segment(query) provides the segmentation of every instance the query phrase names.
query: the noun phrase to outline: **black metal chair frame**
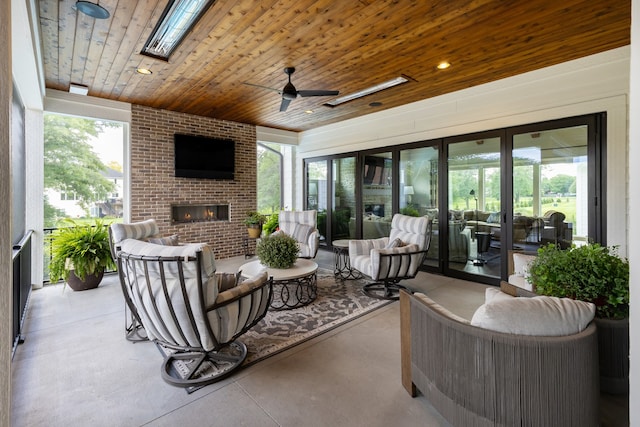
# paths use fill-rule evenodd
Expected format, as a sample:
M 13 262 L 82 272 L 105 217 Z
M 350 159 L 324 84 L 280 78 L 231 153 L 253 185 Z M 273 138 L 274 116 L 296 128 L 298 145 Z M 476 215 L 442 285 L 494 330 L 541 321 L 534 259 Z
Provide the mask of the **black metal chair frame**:
M 412 252 L 396 253 L 380 253 L 380 266 L 385 265 L 385 261 L 387 268 L 385 274 L 378 274 L 384 276 L 384 279 L 364 285 L 363 292 L 368 296 L 379 299 L 392 300 L 399 300 L 400 289 L 406 289 L 406 287 L 398 283 L 401 281 L 415 278 L 421 267 L 416 268 L 415 272 L 411 274 L 397 275 L 400 273 L 399 268 L 402 266 L 410 266 L 412 256 L 419 255 L 418 265 L 421 266 L 425 260 L 430 246 L 432 234 L 432 222 L 429 220 L 425 234 L 427 238 L 424 249 Z M 392 270 L 395 265 L 397 268 Z
M 394 300 L 398 300 L 400 289 L 406 289 L 406 287 L 398 283 L 401 281 L 415 278 L 419 270 L 419 267 L 414 273 L 401 276 L 397 276 L 397 271 L 392 271 L 392 266 L 410 265 L 411 257 L 415 255 L 421 254 L 419 262 L 420 265 L 425 261 L 429 245 L 427 244 L 426 250 L 394 254 L 380 254 L 380 262 L 382 266 L 386 261 L 387 269 L 384 275 L 386 278 L 363 286 L 363 292 L 368 296 L 379 299 Z
M 125 336 L 127 340 L 134 342 L 140 342 L 149 340 L 143 327 L 139 321 L 130 309 L 129 304 L 125 303 Z M 109 242 L 112 258 L 117 264 L 118 262 L 117 254 L 120 248 L 114 245 L 113 233 L 110 227 L 108 226 Z M 124 285 L 121 278 L 120 279 L 124 291 Z M 120 271 L 120 266 L 118 263 L 118 271 Z M 126 300 L 126 293 L 125 295 L 125 302 Z
M 231 299 L 207 308 L 205 304 L 202 289 L 201 268 L 201 251 L 196 252 L 196 258 L 147 256 L 127 254 L 121 251 L 117 253 L 118 272 L 125 300 L 137 327 L 145 327 L 139 310 L 153 310 L 156 318 L 163 322 L 171 322 L 175 325 L 179 325 L 175 310 L 175 301 L 170 299 L 165 274 L 165 264 L 176 263 L 180 283 L 182 298 L 180 303 L 184 304 L 192 329 L 197 330 L 192 304 L 188 297 L 183 268 L 183 262 L 197 262 L 197 273 L 198 301 L 204 314 L 218 309 L 261 290 L 268 285 L 268 300 L 272 299 L 272 277 L 263 285 Z M 247 349 L 245 344 L 236 339 L 265 317 L 269 305 L 267 301 L 263 312 L 250 322 L 242 326 L 241 330 L 230 339 L 221 343 L 213 332 L 209 323 L 205 322 L 210 337 L 214 343 L 214 350 L 206 351 L 198 335 L 199 346 L 184 346 L 174 342 L 169 342 L 162 339 L 154 339 L 153 341 L 165 348 L 170 350 L 164 360 L 161 371 L 163 380 L 175 386 L 184 387 L 203 386 L 221 380 L 240 368 L 247 355 Z M 155 302 L 155 298 L 151 298 L 153 305 L 142 307 L 137 307 L 132 297 L 136 293 L 139 297 L 142 286 L 150 295 L 152 291 L 149 274 L 149 263 L 157 263 L 160 274 L 161 288 L 171 314 L 171 319 L 163 319 Z M 187 374 L 183 377 L 174 370 L 173 365 L 176 360 L 185 361 L 185 365 L 189 366 Z M 145 280 L 139 283 L 136 268 L 143 268 Z M 201 379 L 195 376 L 205 368 L 209 374 Z M 182 330 L 178 327 L 183 340 L 187 341 Z M 130 277 L 124 272 L 131 270 L 134 274 Z M 142 262 L 142 267 L 138 267 L 134 261 Z

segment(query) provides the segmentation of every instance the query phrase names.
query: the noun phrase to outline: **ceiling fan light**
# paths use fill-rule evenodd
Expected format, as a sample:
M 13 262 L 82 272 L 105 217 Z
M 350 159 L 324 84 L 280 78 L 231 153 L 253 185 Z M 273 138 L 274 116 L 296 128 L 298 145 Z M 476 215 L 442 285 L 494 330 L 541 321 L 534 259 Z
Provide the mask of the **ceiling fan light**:
M 97 4 L 87 1 L 78 0 L 75 6 L 77 10 L 91 17 L 98 19 L 106 19 L 110 17 L 110 13 L 103 7 Z

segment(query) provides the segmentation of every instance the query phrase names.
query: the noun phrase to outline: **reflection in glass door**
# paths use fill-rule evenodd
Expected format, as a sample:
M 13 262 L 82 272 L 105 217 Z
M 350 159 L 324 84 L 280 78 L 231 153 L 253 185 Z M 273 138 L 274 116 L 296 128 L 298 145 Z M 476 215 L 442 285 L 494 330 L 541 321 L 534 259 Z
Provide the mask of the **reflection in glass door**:
M 331 236 L 331 240 L 348 239 L 352 239 L 356 238 L 356 223 L 355 219 L 356 203 L 356 157 L 332 159 L 333 202 L 332 207 Z
M 392 195 L 392 152 L 383 152 L 385 153 L 368 154 L 364 156 L 364 162 L 362 196 L 362 209 L 363 213 L 362 226 L 362 237 L 366 239 L 389 236 L 393 210 Z
M 588 125 L 571 127 L 513 135 L 513 248 L 517 250 L 536 251 L 539 246 L 550 243 L 557 244 L 564 248 L 570 247 L 572 243 L 581 244 L 588 240 L 589 221 L 588 190 Z
M 438 147 L 423 147 L 421 148 L 405 149 L 400 152 L 400 198 L 399 202 L 400 213 L 411 216 L 428 216 L 432 221 L 432 237 L 425 265 L 439 267 L 438 216 Z
M 307 184 L 306 195 L 306 209 L 312 210 L 317 210 L 317 225 L 320 235 L 320 243 L 325 245 L 327 233 L 327 179 L 328 171 L 327 160 L 321 160 L 319 161 L 311 161 L 306 164 L 306 180 Z
M 447 246 L 448 256 L 446 262 L 448 269 L 500 279 L 501 271 L 501 247 L 503 236 L 504 221 L 502 217 L 501 196 L 501 138 L 495 137 L 482 139 L 448 143 L 448 189 L 447 200 L 448 210 L 445 217 L 447 221 Z M 440 215 L 441 221 L 444 215 Z

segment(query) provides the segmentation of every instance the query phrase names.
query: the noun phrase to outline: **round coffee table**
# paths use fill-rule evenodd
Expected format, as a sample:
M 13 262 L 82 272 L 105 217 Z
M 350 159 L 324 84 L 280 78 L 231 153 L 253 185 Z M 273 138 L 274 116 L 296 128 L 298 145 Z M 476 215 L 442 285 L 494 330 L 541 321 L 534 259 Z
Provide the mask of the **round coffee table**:
M 318 266 L 315 262 L 305 259 L 298 259 L 291 268 L 285 269 L 278 269 L 265 267 L 258 260 L 243 264 L 240 268 L 242 276 L 247 277 L 251 277 L 259 273 L 262 269 L 266 269 L 269 276 L 273 278 L 273 290 L 270 308 L 274 310 L 282 310 L 291 309 L 307 305 L 316 299 L 317 295 L 317 281 L 316 274 Z
M 345 239 L 341 239 L 332 241 L 332 245 L 334 254 L 334 276 L 342 280 L 362 278 L 362 274 L 358 271 L 351 268 L 349 256 L 349 240 Z

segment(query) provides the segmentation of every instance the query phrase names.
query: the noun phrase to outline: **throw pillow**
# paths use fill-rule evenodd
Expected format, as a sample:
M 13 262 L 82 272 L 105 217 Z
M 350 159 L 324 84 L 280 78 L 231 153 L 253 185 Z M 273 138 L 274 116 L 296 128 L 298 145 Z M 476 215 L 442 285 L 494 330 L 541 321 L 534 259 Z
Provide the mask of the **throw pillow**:
M 296 225 L 292 234 L 292 237 L 298 242 L 307 244 L 309 237 L 313 231 L 313 227 L 303 224 L 296 224 Z
M 162 245 L 167 246 L 179 246 L 179 240 L 178 235 L 175 234 L 170 236 L 164 237 L 153 237 L 146 240 L 150 243 Z
M 471 325 L 486 329 L 504 333 L 537 336 L 565 336 L 578 333 L 585 329 L 592 320 L 595 314 L 595 304 L 564 298 L 541 296 L 529 298 L 516 298 L 493 300 L 483 305 L 476 310 L 471 321 Z
M 237 275 L 233 273 L 216 273 L 218 280 L 218 291 L 223 292 L 234 287 L 238 284 Z
M 401 247 L 405 245 L 403 241 L 401 239 L 397 238 L 395 238 L 387 243 L 384 248 L 387 249 L 389 249 Z

